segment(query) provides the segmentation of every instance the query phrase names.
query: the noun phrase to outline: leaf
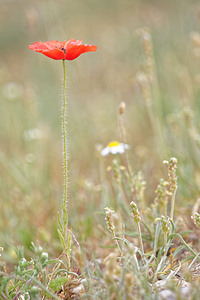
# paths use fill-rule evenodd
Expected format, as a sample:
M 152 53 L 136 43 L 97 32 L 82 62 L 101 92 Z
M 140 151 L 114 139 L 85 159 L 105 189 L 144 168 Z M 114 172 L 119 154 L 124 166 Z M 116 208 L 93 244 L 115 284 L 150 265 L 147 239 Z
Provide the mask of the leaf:
M 185 241 L 181 235 L 177 233 L 174 233 L 168 236 L 168 242 L 171 238 L 172 241 L 174 238 L 174 237 L 178 237 L 181 241 L 184 246 L 194 255 L 196 256 L 197 255 L 196 251 L 193 250 Z
M 67 207 L 64 207 L 63 212 L 63 219 L 64 225 L 65 227 L 68 223 L 68 214 L 66 208 Z
M 59 229 L 57 229 L 59 236 L 64 250 L 66 248 L 64 236 L 63 238 L 63 235 Z
M 68 248 L 71 253 L 71 245 L 72 237 L 71 233 L 69 233 L 68 238 Z
M 67 225 L 68 221 L 68 215 L 65 203 L 64 199 L 62 205 L 63 220 L 64 226 Z
M 50 281 L 49 286 L 54 292 L 57 292 L 68 280 L 68 278 L 66 277 L 60 277 L 55 279 L 54 279 Z
M 58 220 L 58 223 L 60 231 L 62 231 L 63 234 L 63 225 L 62 225 L 59 212 L 58 212 L 57 216 Z
M 62 264 L 62 261 L 57 259 L 53 259 L 46 261 L 46 264 Z
M 170 251 L 173 252 L 173 257 L 175 257 L 181 250 L 185 248 L 185 247 L 186 246 L 182 245 L 180 246 L 173 251 L 172 250 L 171 248 Z

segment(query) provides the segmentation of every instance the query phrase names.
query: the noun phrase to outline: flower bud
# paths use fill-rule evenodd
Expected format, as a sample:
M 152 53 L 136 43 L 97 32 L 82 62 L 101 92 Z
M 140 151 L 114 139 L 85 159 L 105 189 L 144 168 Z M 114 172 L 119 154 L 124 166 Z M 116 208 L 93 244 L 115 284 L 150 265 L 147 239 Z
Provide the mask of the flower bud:
M 121 102 L 118 108 L 119 112 L 120 115 L 124 114 L 126 107 L 126 106 L 125 102 Z

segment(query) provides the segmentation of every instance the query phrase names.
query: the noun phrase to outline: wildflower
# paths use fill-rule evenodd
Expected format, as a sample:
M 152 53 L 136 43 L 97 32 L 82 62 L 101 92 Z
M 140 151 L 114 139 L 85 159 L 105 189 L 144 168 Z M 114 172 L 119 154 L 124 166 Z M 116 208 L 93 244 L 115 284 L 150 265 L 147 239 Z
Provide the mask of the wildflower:
M 103 156 L 107 156 L 109 154 L 115 155 L 116 154 L 121 154 L 125 152 L 125 150 L 129 149 L 131 147 L 128 144 L 120 143 L 117 141 L 113 141 L 111 142 L 101 151 L 101 155 Z
M 97 46 L 88 44 L 82 44 L 82 40 L 75 40 L 71 39 L 68 41 L 60 42 L 55 40 L 44 42 L 36 42 L 32 45 L 28 45 L 30 49 L 43 54 L 50 58 L 57 60 L 72 60 L 76 59 L 79 55 L 84 53 L 86 52 L 95 51 L 97 50 Z
M 82 40 L 76 40 L 70 39 L 69 41 L 65 41 L 61 42 L 55 40 L 44 42 L 36 42 L 32 45 L 29 45 L 29 49 L 30 49 L 43 54 L 48 57 L 57 60 L 62 60 L 63 68 L 63 97 L 62 120 L 63 146 L 64 176 L 64 190 L 62 204 L 61 208 L 62 214 L 62 218 L 61 220 L 58 212 L 58 221 L 59 225 L 58 232 L 59 236 L 65 252 L 65 254 L 69 269 L 70 269 L 70 265 L 71 257 L 70 259 L 71 246 L 71 242 L 72 234 L 67 230 L 68 222 L 68 159 L 68 152 L 67 145 L 68 147 L 67 138 L 67 124 L 66 120 L 67 116 L 66 112 L 67 108 L 66 93 L 66 73 L 65 60 L 73 60 L 82 54 L 88 52 L 97 50 L 97 46 L 88 44 L 82 44 Z M 39 246 L 37 247 L 32 243 L 33 248 L 37 254 L 41 255 L 43 249 Z M 73 290 L 71 292 L 71 285 L 68 290 L 70 293 L 70 295 L 80 298 L 78 294 L 75 294 Z

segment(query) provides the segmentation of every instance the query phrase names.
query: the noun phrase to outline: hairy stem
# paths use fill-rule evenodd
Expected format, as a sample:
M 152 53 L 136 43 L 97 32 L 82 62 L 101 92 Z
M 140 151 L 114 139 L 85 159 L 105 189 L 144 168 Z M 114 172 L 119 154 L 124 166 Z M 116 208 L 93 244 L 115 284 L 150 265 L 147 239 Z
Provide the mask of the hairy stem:
M 63 73 L 64 77 L 63 88 L 63 104 L 62 121 L 63 139 L 63 144 L 64 142 L 63 148 L 64 154 L 64 187 L 63 204 L 63 209 L 67 214 L 67 206 L 68 202 L 67 195 L 67 141 L 66 122 L 66 73 L 65 64 L 65 60 L 63 60 Z
M 125 127 L 124 123 L 123 116 L 122 114 L 119 114 L 118 120 L 120 133 L 120 137 L 123 143 L 126 144 L 126 138 Z M 126 150 L 125 152 L 125 161 L 127 169 L 130 179 L 131 181 L 132 175 L 132 171 L 130 165 L 128 155 Z
M 171 211 L 170 216 L 173 221 L 174 215 L 174 211 L 175 203 L 176 189 L 173 193 L 172 197 L 171 206 Z
M 141 231 L 140 224 L 139 222 L 135 223 L 137 224 L 138 233 L 139 237 L 140 247 L 142 253 L 144 254 L 144 249 L 143 244 Z

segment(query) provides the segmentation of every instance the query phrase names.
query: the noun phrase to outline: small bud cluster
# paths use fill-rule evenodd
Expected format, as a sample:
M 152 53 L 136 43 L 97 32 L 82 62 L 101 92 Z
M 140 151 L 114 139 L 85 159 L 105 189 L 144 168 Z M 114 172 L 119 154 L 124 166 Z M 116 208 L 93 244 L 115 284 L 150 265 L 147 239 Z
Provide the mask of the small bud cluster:
M 125 102 L 121 102 L 118 108 L 119 114 L 122 115 L 124 114 L 126 107 L 126 103 Z
M 177 188 L 177 178 L 176 174 L 177 164 L 177 159 L 173 157 L 168 161 L 164 160 L 163 162 L 166 166 L 167 164 L 168 170 L 168 175 L 169 187 L 169 191 L 172 195 L 173 194 L 176 192 Z
M 154 63 L 153 48 L 152 37 L 148 28 L 142 28 L 137 31 L 137 34 L 140 36 L 144 53 L 145 59 L 145 63 L 144 65 L 145 71 L 148 77 L 149 82 L 152 83 L 154 79 Z
M 130 204 L 131 208 L 132 216 L 134 220 L 137 224 L 140 223 L 141 219 L 139 211 L 137 206 L 135 202 L 132 201 Z
M 200 228 L 200 214 L 196 212 L 195 212 L 193 216 L 191 217 L 195 225 Z
M 168 190 L 169 184 L 169 182 L 164 180 L 165 179 L 161 178 L 159 183 L 155 192 L 156 194 L 155 202 L 156 204 L 157 205 L 161 207 L 165 207 L 168 201 L 168 198 L 170 194 Z
M 160 221 L 161 223 L 161 228 L 164 233 L 168 233 L 170 228 L 170 220 L 172 220 L 168 217 L 162 215 L 159 219 L 158 217 L 155 221 L 157 221 L 155 222 Z
M 105 208 L 104 208 L 106 212 L 106 216 L 105 219 L 108 230 L 113 234 L 115 229 L 114 223 L 113 220 L 113 215 L 115 212 L 115 211 L 107 207 Z

